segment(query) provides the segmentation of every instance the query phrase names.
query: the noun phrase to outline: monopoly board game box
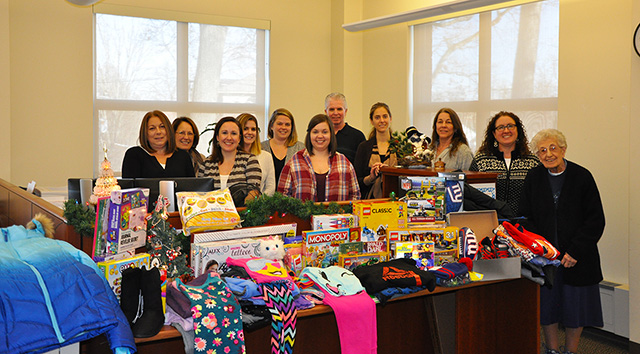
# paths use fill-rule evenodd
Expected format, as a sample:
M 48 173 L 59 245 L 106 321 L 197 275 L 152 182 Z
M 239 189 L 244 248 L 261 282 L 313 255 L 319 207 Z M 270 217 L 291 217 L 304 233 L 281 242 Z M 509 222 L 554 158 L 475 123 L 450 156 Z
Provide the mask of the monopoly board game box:
M 359 240 L 359 228 L 346 228 L 342 229 L 336 229 L 313 231 L 302 231 L 303 243 L 303 247 L 302 251 L 306 267 L 314 267 L 325 268 L 339 263 L 340 245 L 352 239 L 356 241 Z

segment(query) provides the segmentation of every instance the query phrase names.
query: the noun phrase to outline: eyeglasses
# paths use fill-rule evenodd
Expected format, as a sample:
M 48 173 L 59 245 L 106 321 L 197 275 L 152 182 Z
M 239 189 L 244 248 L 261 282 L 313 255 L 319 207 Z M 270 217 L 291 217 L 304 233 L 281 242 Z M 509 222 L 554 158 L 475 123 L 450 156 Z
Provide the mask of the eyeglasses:
M 185 136 L 192 137 L 194 136 L 194 133 L 192 132 L 180 131 L 182 132 L 178 132 L 177 135 L 181 136 Z
M 504 129 L 512 130 L 517 127 L 516 126 L 515 124 L 508 124 L 506 125 L 502 125 L 495 127 L 495 131 L 499 131 L 500 132 L 506 130 Z
M 561 148 L 557 146 L 552 144 L 548 148 L 544 147 L 538 150 L 536 153 L 539 156 L 545 156 L 547 153 L 548 152 L 554 153 L 560 149 Z

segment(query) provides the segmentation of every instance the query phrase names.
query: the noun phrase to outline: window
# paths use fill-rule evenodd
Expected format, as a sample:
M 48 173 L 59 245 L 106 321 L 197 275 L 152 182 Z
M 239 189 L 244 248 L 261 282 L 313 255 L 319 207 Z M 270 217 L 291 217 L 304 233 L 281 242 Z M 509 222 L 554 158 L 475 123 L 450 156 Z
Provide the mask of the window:
M 108 148 L 108 156 L 117 175 L 120 171 L 125 151 L 130 147 L 136 145 L 141 121 L 145 113 L 152 110 L 162 110 L 172 120 L 179 116 L 189 116 L 195 121 L 201 132 L 208 125 L 227 115 L 235 116 L 243 112 L 251 113 L 263 121 L 267 107 L 268 63 L 268 30 L 262 29 L 117 15 L 106 13 L 97 13 L 95 17 L 95 94 L 94 125 L 97 129 L 94 150 L 97 161 L 101 161 L 104 147 Z M 201 137 L 197 150 L 208 156 L 208 143 L 213 133 Z
M 412 124 L 421 131 L 430 135 L 434 115 L 440 108 L 450 107 L 460 115 L 471 150 L 475 152 L 483 140 L 485 127 L 491 116 L 500 111 L 512 111 L 522 119 L 530 140 L 540 129 L 557 127 L 559 6 L 558 0 L 549 0 L 529 4 L 412 26 L 413 52 L 410 81 L 412 86 Z

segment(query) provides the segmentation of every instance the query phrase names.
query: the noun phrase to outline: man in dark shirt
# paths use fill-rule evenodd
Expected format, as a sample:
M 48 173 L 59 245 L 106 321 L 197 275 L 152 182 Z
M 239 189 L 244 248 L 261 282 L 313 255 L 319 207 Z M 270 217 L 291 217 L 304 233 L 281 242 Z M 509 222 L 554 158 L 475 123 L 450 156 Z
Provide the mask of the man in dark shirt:
M 364 134 L 359 130 L 348 125 L 345 121 L 345 117 L 348 109 L 347 106 L 346 97 L 341 93 L 336 92 L 326 96 L 325 101 L 325 112 L 332 121 L 337 140 L 337 151 L 345 155 L 353 165 L 358 145 L 362 142 L 366 140 Z

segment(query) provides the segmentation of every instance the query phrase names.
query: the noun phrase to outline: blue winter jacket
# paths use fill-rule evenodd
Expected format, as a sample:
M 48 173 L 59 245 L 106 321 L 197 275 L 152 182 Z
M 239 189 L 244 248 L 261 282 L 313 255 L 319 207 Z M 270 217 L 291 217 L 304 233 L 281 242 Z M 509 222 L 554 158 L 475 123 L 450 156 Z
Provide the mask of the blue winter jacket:
M 94 337 L 105 332 L 114 353 L 132 353 L 136 351 L 134 339 L 129 325 L 119 306 L 118 301 L 94 262 L 86 254 L 63 241 L 45 238 L 40 222 L 34 221 L 38 229 L 28 230 L 21 226 L 14 226 L 0 229 L 0 353 L 40 353 Z

